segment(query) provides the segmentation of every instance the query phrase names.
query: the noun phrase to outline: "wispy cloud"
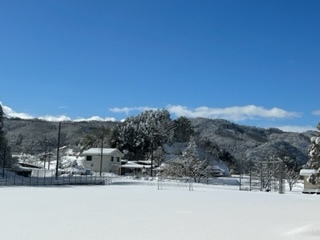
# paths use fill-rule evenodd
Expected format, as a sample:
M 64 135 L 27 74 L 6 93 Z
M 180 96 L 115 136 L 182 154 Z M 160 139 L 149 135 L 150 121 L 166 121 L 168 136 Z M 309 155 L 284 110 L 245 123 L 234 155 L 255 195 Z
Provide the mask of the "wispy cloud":
M 312 112 L 313 115 L 320 116 L 320 110 L 316 110 Z
M 170 113 L 175 114 L 178 118 L 179 116 L 194 117 L 217 118 L 219 118 L 236 121 L 240 121 L 244 120 L 260 118 L 275 119 L 288 118 L 299 117 L 301 114 L 294 112 L 289 112 L 279 108 L 275 108 L 267 109 L 263 107 L 253 105 L 243 106 L 238 106 L 223 108 L 219 108 L 199 107 L 194 109 L 190 109 L 184 106 L 176 105 L 170 105 L 166 107 Z

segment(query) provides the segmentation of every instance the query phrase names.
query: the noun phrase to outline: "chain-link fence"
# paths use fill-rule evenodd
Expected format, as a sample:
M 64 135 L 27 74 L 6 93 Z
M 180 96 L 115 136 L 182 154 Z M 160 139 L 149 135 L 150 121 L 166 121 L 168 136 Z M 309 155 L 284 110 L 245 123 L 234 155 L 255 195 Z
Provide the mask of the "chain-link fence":
M 17 174 L 13 172 L 8 169 L 1 169 L 0 178 L 0 186 L 37 186 L 60 185 L 108 185 L 112 184 L 112 179 L 106 176 L 90 175 L 73 175 L 71 174 L 67 176 L 65 175 L 59 176 L 57 177 L 49 171 L 45 174 L 38 174 L 40 175 L 32 174 L 29 176 L 22 176 Z

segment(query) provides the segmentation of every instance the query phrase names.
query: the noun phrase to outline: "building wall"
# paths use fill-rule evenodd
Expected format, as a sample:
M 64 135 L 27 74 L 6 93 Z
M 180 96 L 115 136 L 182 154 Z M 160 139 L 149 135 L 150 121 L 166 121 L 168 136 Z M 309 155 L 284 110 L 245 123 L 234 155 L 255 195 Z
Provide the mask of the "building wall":
M 309 182 L 308 180 L 308 176 L 304 176 L 304 188 L 303 192 L 307 193 L 311 192 L 309 193 L 314 193 L 318 191 L 320 191 L 319 187 L 318 185 L 314 185 Z
M 104 155 L 102 161 L 102 172 L 112 172 L 118 174 L 121 163 L 121 154 L 116 152 L 111 155 Z M 91 161 L 87 161 L 87 156 L 85 156 L 85 166 L 86 168 L 96 172 L 100 172 L 100 168 L 101 156 L 99 155 L 92 155 L 92 159 Z M 113 156 L 113 160 L 112 162 L 112 158 Z

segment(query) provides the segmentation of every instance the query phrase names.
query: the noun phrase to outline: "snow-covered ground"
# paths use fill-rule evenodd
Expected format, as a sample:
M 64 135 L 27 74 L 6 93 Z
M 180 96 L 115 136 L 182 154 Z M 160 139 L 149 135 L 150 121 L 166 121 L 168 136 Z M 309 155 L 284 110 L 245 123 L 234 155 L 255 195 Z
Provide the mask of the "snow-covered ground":
M 79 240 L 131 239 L 136 240 L 208 240 L 212 239 L 229 240 L 239 239 L 248 240 L 301 240 L 306 240 L 320 239 L 320 220 L 319 216 L 320 204 L 320 195 L 310 195 L 302 194 L 299 187 L 293 192 L 284 194 L 260 192 L 239 191 L 236 186 L 221 186 L 194 184 L 193 191 L 189 191 L 187 184 L 162 184 L 158 190 L 157 182 L 120 179 L 114 181 L 114 185 L 102 186 L 22 187 L 0 187 L 0 238 L 7 240 L 54 240 L 58 239 Z

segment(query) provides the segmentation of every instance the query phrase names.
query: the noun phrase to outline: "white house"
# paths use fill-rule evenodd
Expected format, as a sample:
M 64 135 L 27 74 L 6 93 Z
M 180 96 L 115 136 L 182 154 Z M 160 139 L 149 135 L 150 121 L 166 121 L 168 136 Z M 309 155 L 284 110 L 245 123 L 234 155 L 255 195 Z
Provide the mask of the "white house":
M 300 176 L 303 176 L 304 180 L 304 188 L 302 192 L 305 193 L 310 193 L 308 194 L 315 193 L 320 194 L 320 186 L 318 185 L 314 185 L 309 182 L 308 179 L 311 174 L 316 172 L 316 170 L 310 169 L 302 169 L 300 172 Z
M 89 169 L 96 172 L 100 172 L 100 168 L 102 172 L 110 172 L 118 174 L 120 173 L 121 163 L 121 159 L 124 155 L 116 148 L 90 148 L 82 153 L 82 156 L 84 156 L 84 164 L 85 168 Z M 101 157 L 102 154 L 102 159 Z

